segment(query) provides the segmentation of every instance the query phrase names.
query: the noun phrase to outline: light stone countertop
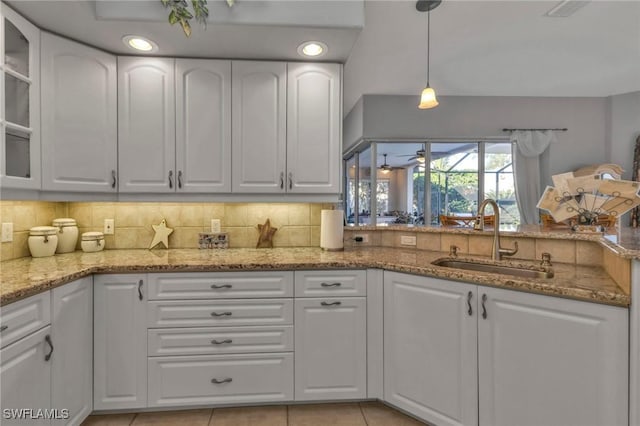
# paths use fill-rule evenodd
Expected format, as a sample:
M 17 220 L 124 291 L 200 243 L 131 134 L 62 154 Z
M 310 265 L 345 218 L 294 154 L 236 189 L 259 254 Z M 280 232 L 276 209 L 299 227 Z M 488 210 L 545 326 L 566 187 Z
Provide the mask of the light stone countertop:
M 375 268 L 492 286 L 626 307 L 630 305 L 630 295 L 618 286 L 603 268 L 570 264 L 554 263 L 553 268 L 555 275 L 552 279 L 532 279 L 434 266 L 431 262 L 447 255 L 442 252 L 379 247 L 363 248 L 352 248 L 341 252 L 325 252 L 318 248 L 235 249 L 217 250 L 179 249 L 161 250 L 110 250 L 94 253 L 77 252 L 45 258 L 23 258 L 0 263 L 0 306 L 13 302 L 94 273 L 109 273 L 217 271 L 287 270 L 322 269 L 356 269 Z M 537 266 L 538 262 L 518 261 L 504 261 L 503 263 L 528 267 Z M 473 259 L 483 259 L 477 255 Z

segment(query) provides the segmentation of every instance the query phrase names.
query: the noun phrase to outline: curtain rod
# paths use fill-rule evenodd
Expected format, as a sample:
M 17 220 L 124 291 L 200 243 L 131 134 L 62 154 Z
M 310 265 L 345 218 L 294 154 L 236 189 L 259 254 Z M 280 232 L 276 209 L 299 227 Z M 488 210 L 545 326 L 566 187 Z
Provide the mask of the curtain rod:
M 544 131 L 548 130 L 555 131 L 568 131 L 568 128 L 516 128 L 503 128 L 502 130 L 503 132 L 518 131 Z

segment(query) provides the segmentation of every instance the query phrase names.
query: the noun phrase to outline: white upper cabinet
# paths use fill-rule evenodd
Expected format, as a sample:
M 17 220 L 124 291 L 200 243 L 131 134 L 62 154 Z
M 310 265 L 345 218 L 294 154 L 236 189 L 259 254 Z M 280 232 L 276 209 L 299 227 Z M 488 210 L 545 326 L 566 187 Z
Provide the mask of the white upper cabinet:
M 0 55 L 1 59 L 0 64 L 0 103 L 0 183 L 3 188 L 40 189 L 41 184 L 40 171 L 40 30 L 0 1 Z
M 177 187 L 178 192 L 231 192 L 231 62 L 219 60 L 199 60 L 177 59 L 176 64 L 176 153 Z
M 232 98 L 232 165 L 233 175 L 232 182 L 233 192 L 252 193 L 285 193 L 286 167 L 286 148 L 287 144 L 286 133 L 286 74 L 287 64 L 280 62 L 267 62 L 233 61 Z
M 177 177 L 175 167 L 175 103 L 174 60 L 165 58 L 135 57 L 118 57 L 118 144 L 119 192 L 147 192 L 152 193 L 174 191 L 177 184 Z
M 44 32 L 42 36 L 41 72 L 42 82 L 42 189 L 47 190 L 62 191 L 117 192 L 117 82 L 116 57 L 99 50 Z
M 340 193 L 341 146 L 341 91 L 340 64 L 302 63 L 289 63 L 287 77 L 287 191 L 294 193 Z

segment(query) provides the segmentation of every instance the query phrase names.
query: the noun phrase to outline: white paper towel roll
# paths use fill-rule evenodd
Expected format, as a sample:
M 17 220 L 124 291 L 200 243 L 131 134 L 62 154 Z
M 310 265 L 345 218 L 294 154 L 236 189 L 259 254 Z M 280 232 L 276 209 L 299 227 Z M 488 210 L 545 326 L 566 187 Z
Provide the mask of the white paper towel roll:
M 343 230 L 344 226 L 343 221 L 343 210 L 321 210 L 321 227 L 320 246 L 322 249 L 335 251 L 343 249 Z

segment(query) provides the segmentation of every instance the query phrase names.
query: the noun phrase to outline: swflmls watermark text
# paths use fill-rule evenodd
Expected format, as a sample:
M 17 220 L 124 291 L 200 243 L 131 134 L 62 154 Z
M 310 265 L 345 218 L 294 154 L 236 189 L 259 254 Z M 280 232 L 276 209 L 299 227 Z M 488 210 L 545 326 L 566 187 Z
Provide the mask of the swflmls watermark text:
M 36 420 L 40 419 L 61 420 L 69 419 L 69 409 L 44 409 L 22 408 L 12 409 L 6 408 L 2 410 L 2 417 L 7 420 Z

